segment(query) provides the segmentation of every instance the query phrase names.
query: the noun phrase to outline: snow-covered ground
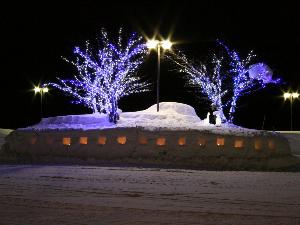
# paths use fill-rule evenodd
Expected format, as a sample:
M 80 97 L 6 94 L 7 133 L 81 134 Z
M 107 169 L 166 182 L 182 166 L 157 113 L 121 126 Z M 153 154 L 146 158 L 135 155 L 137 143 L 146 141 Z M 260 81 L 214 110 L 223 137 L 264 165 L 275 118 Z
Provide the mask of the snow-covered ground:
M 85 224 L 123 224 L 204 224 L 225 225 L 243 224 L 260 225 L 264 224 L 281 225 L 293 225 L 300 224 L 300 173 L 274 172 L 225 172 L 147 168 L 117 167 L 64 166 L 0 165 L 0 224 L 20 225 L 50 224 L 61 225 L 70 224 L 74 225 Z
M 182 103 L 172 102 L 162 102 L 160 105 L 160 111 L 157 113 L 156 104 L 145 110 L 134 112 L 120 112 L 120 119 L 117 124 L 109 123 L 107 115 L 101 114 L 95 114 L 75 115 L 61 116 L 45 118 L 38 124 L 22 129 L 35 129 L 39 130 L 52 129 L 84 129 L 82 130 L 99 129 L 122 127 L 142 127 L 148 130 L 164 129 L 175 130 L 186 130 L 193 129 L 220 134 L 228 134 L 246 136 L 261 135 L 264 131 L 243 128 L 232 124 L 223 124 L 220 126 L 216 126 L 211 124 L 207 124 L 198 117 L 193 107 Z

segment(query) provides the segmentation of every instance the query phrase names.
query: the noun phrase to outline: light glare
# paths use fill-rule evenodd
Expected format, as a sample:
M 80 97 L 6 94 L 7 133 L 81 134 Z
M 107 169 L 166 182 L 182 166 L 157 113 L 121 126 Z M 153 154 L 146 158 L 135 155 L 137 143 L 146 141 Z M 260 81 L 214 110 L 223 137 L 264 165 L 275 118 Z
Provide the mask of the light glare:
M 295 93 L 297 92 L 293 93 L 292 94 L 293 99 L 294 98 L 298 98 L 299 97 L 299 93 Z
M 166 40 L 162 41 L 162 44 L 161 44 L 164 50 L 165 49 L 166 50 L 171 49 L 172 44 L 173 43 L 168 40 Z
M 287 92 L 285 94 L 284 92 L 284 96 L 283 94 L 284 99 L 291 98 L 298 98 L 299 97 L 299 93 L 295 92 L 291 93 Z
M 291 94 L 289 93 L 284 93 L 284 99 L 290 98 L 291 96 Z
M 155 49 L 157 46 L 159 42 L 156 40 L 148 40 L 146 44 L 147 48 L 150 49 Z
M 35 93 L 37 93 L 41 91 L 41 88 L 39 87 L 35 87 L 34 89 Z

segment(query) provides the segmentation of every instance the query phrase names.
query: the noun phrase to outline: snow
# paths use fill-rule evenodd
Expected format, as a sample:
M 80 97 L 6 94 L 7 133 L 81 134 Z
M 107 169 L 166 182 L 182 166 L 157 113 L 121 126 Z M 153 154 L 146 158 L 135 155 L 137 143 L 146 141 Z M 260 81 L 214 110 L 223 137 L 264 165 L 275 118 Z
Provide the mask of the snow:
M 54 130 L 77 129 L 88 130 L 114 128 L 121 128 L 140 127 L 147 130 L 164 130 L 162 129 L 171 130 L 197 130 L 220 134 L 228 134 L 246 136 L 261 135 L 266 132 L 256 130 L 243 128 L 232 124 L 223 124 L 219 126 L 205 123 L 205 121 L 200 119 L 197 115 L 193 107 L 182 103 L 172 102 L 160 102 L 160 111 L 157 113 L 156 104 L 145 110 L 133 112 L 120 112 L 120 120 L 115 124 L 109 122 L 106 114 L 95 114 L 73 115 L 61 116 L 45 118 L 38 124 L 25 128 L 20 128 L 23 130 Z
M 263 63 L 256 63 L 258 64 L 251 65 L 249 69 L 249 74 L 250 78 L 255 79 L 262 80 L 264 84 L 271 83 L 272 81 L 273 72 L 272 71 L 269 66 Z
M 300 131 L 277 131 L 277 132 L 282 134 L 285 138 L 287 138 L 290 144 L 291 150 L 293 154 L 298 156 L 299 158 L 300 156 Z
M 0 150 L 1 148 L 1 147 L 4 143 L 5 142 L 5 138 L 9 133 L 13 131 L 14 130 L 8 129 L 0 129 Z
M 293 224 L 300 224 L 300 173 L 290 172 L 256 172 L 234 171 L 202 171 L 174 169 L 123 167 L 68 166 L 46 165 L 0 165 L 0 216 L 1 224 L 40 224 L 47 225 L 54 224 L 58 225 L 67 224 L 168 224 L 210 224 L 221 225 L 228 224 L 235 225 L 248 224 L 255 225 L 270 224 L 274 225 Z

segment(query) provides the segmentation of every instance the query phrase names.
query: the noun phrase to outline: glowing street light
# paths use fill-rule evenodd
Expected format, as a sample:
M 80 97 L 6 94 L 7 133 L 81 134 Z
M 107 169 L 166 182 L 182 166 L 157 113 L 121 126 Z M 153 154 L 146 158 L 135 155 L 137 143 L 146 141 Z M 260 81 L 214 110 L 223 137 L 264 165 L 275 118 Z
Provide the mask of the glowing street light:
M 148 49 L 156 49 L 159 42 L 160 41 L 154 40 L 148 40 L 146 44 Z
M 34 90 L 35 94 L 41 91 L 41 88 L 39 87 L 35 87 Z
M 292 93 L 292 98 L 298 98 L 299 97 L 299 93 Z
M 295 92 L 291 93 L 293 92 L 285 92 L 283 96 L 285 100 L 288 99 L 290 100 L 290 107 L 291 111 L 290 114 L 291 112 L 290 119 L 290 129 L 292 132 L 293 128 L 293 115 L 292 110 L 293 100 L 298 98 L 299 97 L 299 93 Z
M 172 46 L 172 42 L 169 41 L 169 40 L 165 40 L 161 42 L 162 48 L 166 50 L 170 50 Z
M 283 97 L 284 97 L 285 100 L 291 97 L 291 93 L 284 93 Z
M 161 48 L 163 48 L 165 50 L 170 50 L 172 46 L 172 42 L 169 40 L 165 40 L 161 41 L 152 39 L 153 40 L 148 40 L 146 44 L 147 48 L 151 50 L 152 49 L 156 49 L 157 51 L 158 56 L 157 58 L 158 62 L 157 69 L 157 112 L 159 112 L 159 90 L 160 72 L 160 60 Z
M 50 92 L 48 91 L 50 90 L 46 87 L 43 87 L 35 86 L 33 90 L 34 90 L 35 94 L 40 93 L 41 104 L 40 105 L 40 110 L 41 118 L 43 118 L 43 97 L 44 93 Z

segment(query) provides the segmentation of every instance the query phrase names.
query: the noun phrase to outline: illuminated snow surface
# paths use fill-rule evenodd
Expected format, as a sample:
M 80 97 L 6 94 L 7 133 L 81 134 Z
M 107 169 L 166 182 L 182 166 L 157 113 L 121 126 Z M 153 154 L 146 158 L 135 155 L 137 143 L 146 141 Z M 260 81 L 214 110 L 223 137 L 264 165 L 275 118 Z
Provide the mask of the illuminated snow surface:
M 136 127 L 140 127 L 149 130 L 165 129 L 170 130 L 198 130 L 221 134 L 230 134 L 237 135 L 237 134 L 245 136 L 261 135 L 265 132 L 256 130 L 243 128 L 232 124 L 222 124 L 220 127 L 212 124 L 206 125 L 197 115 L 193 107 L 182 103 L 172 102 L 162 102 L 160 105 L 160 110 L 158 113 L 156 104 L 145 110 L 133 112 L 120 112 L 120 120 L 115 124 L 109 122 L 106 114 L 95 114 L 73 115 L 62 116 L 43 118 L 40 123 L 30 127 L 21 128 L 27 130 L 34 129 L 38 130 L 57 129 L 78 129 L 87 130 L 98 129 L 115 128 Z
M 300 173 L 290 172 L 256 172 L 234 171 L 202 171 L 175 169 L 120 167 L 33 165 L 0 165 L 0 224 L 6 225 L 34 225 L 38 224 L 47 225 L 64 225 L 68 224 L 105 225 L 111 224 L 116 225 L 182 224 L 247 225 L 293 225 L 300 224 Z

